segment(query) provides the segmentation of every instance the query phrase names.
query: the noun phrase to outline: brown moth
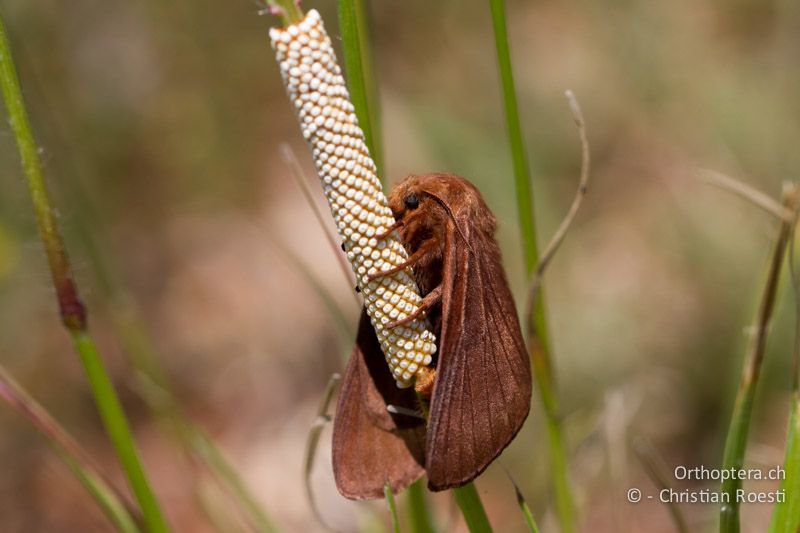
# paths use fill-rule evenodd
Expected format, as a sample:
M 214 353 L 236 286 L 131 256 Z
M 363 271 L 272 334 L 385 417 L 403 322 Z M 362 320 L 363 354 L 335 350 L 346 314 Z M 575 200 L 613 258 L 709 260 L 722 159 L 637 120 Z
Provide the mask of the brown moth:
M 429 489 L 437 491 L 465 485 L 483 472 L 517 434 L 529 412 L 531 393 L 530 363 L 521 333 L 516 310 L 501 264 L 500 251 L 494 237 L 497 222 L 477 189 L 465 179 L 451 174 L 442 173 L 408 177 L 393 189 L 388 200 L 397 222 L 394 226 L 409 254 L 408 261 L 423 297 L 420 312 L 425 312 L 439 341 L 438 353 L 428 380 L 418 380 L 414 390 L 396 387 L 366 313 L 362 314 L 357 339 L 343 381 L 333 429 L 333 467 L 338 490 L 350 499 L 381 498 L 386 482 L 398 493 L 427 472 Z M 430 408 L 427 422 L 419 413 Z

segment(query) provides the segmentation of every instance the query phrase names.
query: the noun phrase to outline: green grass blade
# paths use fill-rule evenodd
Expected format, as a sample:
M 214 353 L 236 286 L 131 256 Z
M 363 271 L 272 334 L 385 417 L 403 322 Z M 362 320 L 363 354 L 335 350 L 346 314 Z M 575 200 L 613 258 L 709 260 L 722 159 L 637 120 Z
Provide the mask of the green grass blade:
M 196 505 L 209 525 L 209 531 L 217 533 L 252 533 L 253 529 L 248 528 L 242 521 L 240 516 L 236 514 L 236 510 L 224 505 L 223 501 L 227 495 L 223 493 L 225 489 L 210 479 L 200 479 L 193 491 L 194 501 Z
M 56 448 L 56 452 L 91 495 L 117 530 L 123 533 L 140 533 L 140 529 L 122 502 L 103 480 L 100 476 L 86 468 L 63 450 Z
M 306 202 L 314 215 L 319 227 L 336 259 L 342 273 L 348 286 L 353 286 L 355 282 L 353 275 L 352 269 L 341 250 L 334 237 L 328 229 L 325 216 L 323 214 L 321 209 L 314 200 L 313 194 L 298 160 L 291 148 L 287 143 L 282 143 L 280 147 L 281 154 L 287 166 L 290 168 L 292 177 L 300 189 Z M 359 307 L 361 303 L 354 291 L 353 295 Z
M 72 335 L 73 343 L 83 365 L 107 434 L 114 447 L 142 511 L 148 530 L 152 532 L 161 532 L 169 530 L 141 464 L 128 423 L 112 383 L 107 373 L 92 337 L 84 331 L 74 331 Z
M 570 480 L 567 453 L 567 448 L 560 418 L 556 415 L 547 417 L 546 422 L 552 465 L 553 481 L 556 498 L 556 509 L 562 533 L 573 533 L 576 529 L 574 513 L 575 509 Z M 542 388 L 541 379 L 539 385 L 540 391 L 549 390 Z M 554 398 L 548 401 L 551 405 L 555 403 Z
M 793 396 L 784 467 L 785 477 L 782 481 L 780 489 L 785 496 L 784 501 L 775 504 L 769 528 L 769 533 L 794 533 L 800 530 L 800 397 L 796 392 Z
M 124 498 L 115 491 L 94 468 L 88 455 L 55 419 L 18 384 L 4 369 L 0 366 L 0 398 L 27 419 L 47 440 L 49 444 L 90 494 L 117 530 L 126 533 L 138 533 L 140 530 L 124 502 Z
M 518 504 L 519 504 L 524 516 L 526 524 L 530 533 L 539 533 L 539 530 L 532 513 L 527 503 L 524 499 L 518 499 Z
M 139 319 L 134 309 L 125 307 L 119 302 L 123 307 L 114 308 L 115 327 L 121 339 L 126 354 L 137 371 L 139 383 L 137 390 L 144 401 L 154 414 L 173 430 L 172 435 L 188 455 L 194 458 L 206 468 L 227 491 L 235 503 L 246 514 L 246 518 L 256 531 L 263 533 L 270 533 L 276 530 L 269 516 L 246 485 L 237 471 L 212 440 L 204 431 L 185 417 L 177 403 L 168 381 L 162 370 L 144 326 Z M 198 501 L 204 504 L 206 496 L 198 494 Z
M 472 533 L 484 533 L 491 532 L 492 529 L 485 511 L 484 507 L 473 482 L 468 484 L 452 490 L 457 504 L 461 511 L 468 529 Z
M 532 311 L 527 318 L 531 356 L 538 391 L 544 407 L 550 451 L 557 511 L 562 532 L 571 533 L 575 531 L 574 503 L 569 476 L 566 445 L 561 423 L 555 386 L 555 379 L 551 361 L 547 321 L 543 296 L 540 290 L 539 296 L 531 305 Z M 527 274 L 533 275 L 539 260 L 530 172 L 519 115 L 510 54 L 504 0 L 490 0 L 490 4 L 506 122 L 513 164 L 520 227 Z
M 425 492 L 424 481 L 420 480 L 410 485 L 407 491 L 407 513 L 409 524 L 409 530 L 413 533 L 433 533 L 435 530 L 432 519 Z
M 63 322 L 70 333 L 85 370 L 106 430 L 141 508 L 147 528 L 153 532 L 168 531 L 168 526 L 140 462 L 129 426 L 114 389 L 91 337 L 87 332 L 85 310 L 78 296 L 63 243 L 59 235 L 56 219 L 45 182 L 38 150 L 25 106 L 3 21 L 0 18 L 0 83 L 12 128 L 18 147 L 40 234 L 47 256 Z
M 638 438 L 632 444 L 633 450 L 650 478 L 659 490 L 672 490 L 668 470 L 654 448 L 643 438 Z M 675 527 L 678 533 L 689 533 L 688 525 L 680 506 L 677 502 L 670 501 L 667 505 Z
M 348 355 L 353 343 L 353 330 L 347 316 L 330 292 L 326 288 L 324 284 L 320 282 L 307 265 L 287 246 L 268 233 L 265 233 L 267 242 L 309 285 L 325 306 L 333 319 L 341 342 L 341 353 Z
M 236 504 L 244 511 L 254 528 L 261 532 L 275 530 L 266 512 L 233 467 L 211 439 L 197 426 L 187 419 L 176 402 L 169 379 L 161 367 L 160 360 L 137 306 L 117 274 L 118 270 L 113 260 L 106 251 L 110 240 L 103 230 L 103 224 L 97 224 L 98 211 L 78 179 L 70 190 L 74 204 L 78 206 L 72 219 L 83 249 L 91 264 L 96 280 L 104 298 L 108 303 L 114 330 L 132 367 L 136 370 L 136 391 L 155 415 L 172 431 L 169 436 L 175 438 L 186 453 L 199 461 L 227 489 L 226 493 L 234 498 Z M 204 502 L 204 495 L 197 494 L 198 505 Z
M 72 191 L 80 208 L 73 219 L 103 295 L 109 303 L 114 330 L 121 343 L 124 353 L 136 371 L 136 391 L 154 414 L 172 430 L 170 436 L 176 439 L 185 452 L 200 461 L 216 480 L 222 483 L 257 531 L 262 532 L 276 531 L 266 512 L 230 463 L 211 439 L 197 426 L 187 419 L 176 402 L 170 383 L 162 368 L 152 342 L 135 304 L 116 274 L 117 270 L 105 251 L 107 247 L 99 244 L 109 242 L 102 230 L 102 225 L 92 224 L 85 212 L 95 211 L 88 196 L 77 186 Z M 198 502 L 204 502 L 203 495 L 197 495 Z
M 532 533 L 539 533 L 539 530 L 534 518 L 531 510 L 519 487 L 516 483 L 508 471 L 507 474 L 515 490 L 516 499 L 521 511 L 522 511 L 524 519 L 529 531 Z
M 373 57 L 369 34 L 370 35 L 364 0 L 339 0 L 338 11 L 348 89 L 361 128 L 365 136 L 365 141 L 378 170 L 378 176 L 385 185 L 383 170 L 383 146 L 380 116 L 380 105 L 376 79 L 374 75 Z M 426 501 L 424 485 L 419 481 L 410 486 L 408 490 L 407 512 L 412 532 L 427 533 L 434 531 L 431 513 Z
M 391 487 L 389 483 L 386 483 L 384 487 L 384 492 L 385 498 L 388 508 L 390 515 L 392 527 L 392 531 L 395 533 L 400 533 L 400 528 L 398 516 L 394 494 Z
M 118 274 L 119 270 L 108 253 L 110 238 L 104 233 L 104 224 L 98 224 L 100 214 L 82 183 L 79 175 L 86 170 L 73 161 L 75 175 L 70 184 L 68 199 L 74 207 L 71 219 L 73 232 L 79 239 L 85 257 L 89 259 L 97 285 L 101 291 L 110 311 L 114 330 L 132 367 L 136 370 L 136 390 L 151 410 L 170 431 L 168 436 L 175 438 L 186 454 L 199 461 L 226 490 L 215 492 L 232 498 L 255 529 L 259 531 L 275 531 L 265 510 L 257 501 L 235 469 L 207 434 L 199 427 L 188 420 L 176 402 L 171 385 L 163 369 L 139 310 Z M 56 113 L 47 118 L 51 128 L 62 137 L 64 129 Z M 196 499 L 199 503 L 203 501 L 203 495 L 197 494 Z
M 727 469 L 731 468 L 738 469 L 742 468 L 746 450 L 755 386 L 751 383 L 741 387 L 734 406 L 734 413 L 729 428 L 723 456 L 722 468 Z M 740 532 L 739 505 L 736 499 L 736 491 L 741 488 L 741 479 L 730 479 L 722 482 L 721 491 L 725 502 L 720 507 L 720 533 L 736 533 Z
M 378 170 L 377 175 L 384 183 L 382 144 L 380 132 L 380 115 L 376 81 L 373 73 L 371 48 L 364 0 L 338 0 L 338 11 L 348 89 L 360 127 L 364 133 L 366 144 Z
M 769 326 L 775 305 L 780 275 L 793 225 L 793 221 L 784 219 L 781 224 L 770 262 L 767 278 L 757 316 L 755 333 L 751 341 L 746 358 L 724 449 L 722 468 L 727 470 L 734 469 L 738 470 L 743 467 L 755 395 L 765 351 Z M 720 533 L 736 533 L 740 530 L 739 505 L 736 496 L 737 490 L 741 488 L 741 480 L 737 478 L 723 481 L 721 488 L 727 503 L 723 503 L 720 510 Z M 794 213 L 800 190 L 794 188 L 784 191 L 784 206 Z
M 800 530 L 800 279 L 796 266 L 795 245 L 796 237 L 796 221 L 790 239 L 788 254 L 789 259 L 790 277 L 794 293 L 795 305 L 795 323 L 794 342 L 792 358 L 792 382 L 793 394 L 789 422 L 784 465 L 784 472 L 785 476 L 781 482 L 781 490 L 785 499 L 774 506 L 769 529 L 770 533 L 788 533 Z
M 508 137 L 511 150 L 518 206 L 518 214 L 523 243 L 527 273 L 532 273 L 538 262 L 538 252 L 530 171 L 519 116 L 517 98 L 510 55 L 504 0 L 490 0 L 490 4 L 499 71 L 500 75 Z
M 240 476 L 227 459 L 208 436 L 198 428 L 192 425 L 186 424 L 181 427 L 182 436 L 187 439 L 192 449 L 201 459 L 204 464 L 213 472 L 226 488 L 230 490 L 238 503 L 247 513 L 249 521 L 259 533 L 273 533 L 277 530 L 266 513 L 244 483 Z

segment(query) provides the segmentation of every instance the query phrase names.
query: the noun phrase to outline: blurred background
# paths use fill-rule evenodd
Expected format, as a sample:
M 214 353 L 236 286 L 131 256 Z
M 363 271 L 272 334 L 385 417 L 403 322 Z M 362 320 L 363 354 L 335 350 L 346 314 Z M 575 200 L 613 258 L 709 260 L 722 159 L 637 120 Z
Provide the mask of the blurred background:
M 134 426 L 146 466 L 176 531 L 246 530 L 234 504 L 184 452 L 147 404 L 129 353 L 136 347 L 157 357 L 186 416 L 212 435 L 277 525 L 286 531 L 320 530 L 303 493 L 304 445 L 329 376 L 344 368 L 360 307 L 279 149 L 289 144 L 311 182 L 317 204 L 324 202 L 269 46 L 266 29 L 276 22 L 252 2 L 186 1 L 0 0 L 78 283 L 90 310 L 90 322 Z M 581 147 L 563 90 L 573 89 L 585 112 L 593 159 L 592 181 L 583 208 L 546 276 L 546 296 L 575 489 L 585 531 L 673 531 L 667 507 L 657 502 L 627 504 L 627 489 L 657 490 L 628 443 L 637 438 L 652 445 L 667 468 L 718 465 L 744 353 L 777 220 L 741 199 L 692 177 L 698 167 L 718 169 L 778 197 L 782 180 L 797 179 L 800 100 L 800 3 L 791 0 L 611 1 L 508 0 L 509 29 L 522 117 L 534 177 L 539 239 L 546 243 L 569 206 L 578 181 Z M 369 1 L 389 184 L 410 173 L 444 170 L 464 175 L 476 183 L 500 220 L 499 239 L 519 307 L 525 285 L 512 178 L 487 1 Z M 81 366 L 61 326 L 12 135 L 4 120 L 0 138 L 0 362 L 86 447 L 119 486 L 125 484 L 98 418 Z M 110 531 L 109 523 L 43 439 L 28 423 L 2 403 L 0 417 L 0 531 Z M 544 531 L 555 531 L 546 437 L 538 399 L 520 436 L 476 484 L 498 532 L 524 528 L 505 470 L 512 471 Z M 756 410 L 747 464 L 761 469 L 782 463 L 789 399 L 794 307 L 790 283 L 784 279 Z M 383 502 L 356 504 L 340 498 L 332 482 L 329 427 L 323 434 L 312 481 L 323 517 L 339 530 L 380 531 L 388 522 Z M 465 528 L 448 494 L 432 497 L 439 526 L 454 531 Z M 716 522 L 716 505 L 682 505 L 693 530 L 706 530 Z M 743 506 L 743 531 L 764 530 L 771 508 L 765 504 Z M 319 9 L 335 42 L 339 31 L 334 0 L 306 0 L 303 7 Z M 672 482 L 676 488 L 716 488 L 716 483 Z

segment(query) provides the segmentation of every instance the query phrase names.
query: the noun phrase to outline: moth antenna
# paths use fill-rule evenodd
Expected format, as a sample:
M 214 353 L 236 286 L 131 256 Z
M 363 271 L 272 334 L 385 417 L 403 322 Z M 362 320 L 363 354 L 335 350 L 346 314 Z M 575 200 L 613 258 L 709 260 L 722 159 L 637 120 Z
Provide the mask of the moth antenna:
M 455 217 L 449 205 L 439 196 L 433 193 L 428 190 L 422 190 L 427 194 L 436 200 L 446 211 L 455 224 L 457 231 L 471 252 L 475 252 L 474 251 L 469 241 L 464 234 L 456 221 Z
M 390 404 L 386 406 L 389 413 L 412 417 L 420 419 L 425 420 L 425 418 L 421 412 L 419 411 L 400 406 Z

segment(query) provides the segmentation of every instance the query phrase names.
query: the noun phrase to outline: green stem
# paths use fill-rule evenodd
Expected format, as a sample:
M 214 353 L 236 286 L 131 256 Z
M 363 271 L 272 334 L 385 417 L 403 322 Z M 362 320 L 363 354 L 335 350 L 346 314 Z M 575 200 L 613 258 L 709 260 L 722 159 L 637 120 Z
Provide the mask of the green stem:
M 784 478 L 779 489 L 783 491 L 784 501 L 776 503 L 772 515 L 769 528 L 769 533 L 796 533 L 800 528 L 800 374 L 800 307 L 800 282 L 795 264 L 795 252 L 796 224 L 792 231 L 788 250 L 790 274 L 795 300 L 795 323 L 794 342 L 792 358 L 792 387 L 793 391 L 787 436 L 784 464 Z
M 140 529 L 122 502 L 100 476 L 85 467 L 64 451 L 57 448 L 56 452 L 95 500 L 118 531 L 124 533 L 140 533 Z
M 790 416 L 784 466 L 785 477 L 782 481 L 779 489 L 783 491 L 784 501 L 775 504 L 769 528 L 769 533 L 796 533 L 800 528 L 800 396 L 796 391 L 792 398 L 792 406 Z
M 507 472 L 509 479 L 514 487 L 517 502 L 523 514 L 524 519 L 530 533 L 539 533 L 539 530 L 531 510 L 522 492 L 512 476 Z
M 378 176 L 385 185 L 385 179 L 383 172 L 383 146 L 380 119 L 380 104 L 376 79 L 374 74 L 373 57 L 365 0 L 339 0 L 338 7 L 340 30 L 343 46 L 343 55 L 346 69 L 348 90 L 370 154 L 378 170 Z M 408 488 L 408 514 L 413 532 L 426 533 L 433 531 L 431 513 L 427 503 L 424 484 L 420 480 Z
M 532 273 L 538 262 L 538 254 L 530 171 L 522 133 L 510 54 L 505 11 L 504 0 L 490 0 L 490 4 L 498 63 L 501 80 L 507 130 L 512 156 L 518 206 L 518 214 L 525 254 L 526 271 Z
M 84 367 L 105 427 L 125 471 L 132 489 L 138 500 L 148 529 L 154 532 L 167 531 L 168 527 L 138 458 L 128 424 L 112 384 L 105 370 L 101 359 L 87 330 L 85 309 L 78 295 L 68 260 L 57 226 L 56 219 L 44 178 L 39 154 L 25 107 L 4 24 L 0 18 L 0 84 L 8 111 L 10 123 L 18 146 L 25 176 L 27 180 L 39 231 L 47 256 L 63 323 L 69 331 Z
M 540 290 L 539 297 L 532 304 L 532 311 L 527 318 L 531 357 L 538 390 L 544 408 L 550 448 L 557 512 L 562 532 L 571 533 L 575 531 L 574 503 L 569 476 L 566 442 L 563 433 L 556 392 L 555 378 L 551 360 L 547 321 L 543 295 Z M 491 11 L 499 71 L 501 81 L 506 121 L 514 172 L 519 220 L 523 245 L 526 269 L 529 276 L 533 275 L 539 261 L 530 171 L 522 133 L 510 54 L 504 0 L 490 0 Z
M 530 508 L 525 499 L 521 497 L 521 493 L 519 491 L 517 492 L 518 498 L 518 503 L 523 514 L 524 519 L 530 533 L 539 533 L 539 529 L 532 512 Z
M 378 170 L 378 177 L 384 182 L 383 169 L 382 145 L 380 131 L 380 117 L 378 95 L 372 64 L 372 55 L 364 0 L 339 0 L 338 5 L 339 20 L 343 46 L 343 54 L 347 77 L 348 91 L 355 110 L 359 125 L 364 133 L 366 144 Z
M 93 339 L 86 331 L 75 331 L 71 333 L 74 345 L 81 359 L 104 425 L 107 433 L 114 447 L 141 508 L 149 532 L 165 532 L 169 529 L 142 467 L 129 426 L 113 385 L 106 371 Z
M 151 410 L 173 430 L 173 436 L 179 443 L 187 454 L 193 457 L 209 471 L 231 494 L 235 502 L 246 514 L 249 521 L 258 532 L 267 533 L 276 530 L 268 516 L 232 465 L 207 434 L 185 417 L 178 405 L 145 330 L 132 304 L 127 303 L 127 298 L 121 296 L 112 299 L 116 304 L 114 311 L 114 322 L 125 349 L 126 354 L 138 373 L 140 395 Z
M 770 262 L 768 274 L 756 320 L 756 329 L 747 354 L 729 428 L 724 451 L 722 469 L 727 470 L 738 470 L 743 467 L 753 409 L 753 404 L 765 351 L 770 322 L 775 307 L 778 284 L 786 250 L 795 220 L 782 219 L 779 231 Z M 733 477 L 722 482 L 721 489 L 727 500 L 720 508 L 720 533 L 738 533 L 740 529 L 739 504 L 736 497 L 743 480 Z M 784 192 L 784 206 L 794 213 L 800 191 L 795 187 Z
M 234 468 L 210 438 L 198 427 L 186 418 L 177 404 L 168 379 L 164 372 L 136 305 L 125 291 L 110 260 L 103 251 L 105 247 L 97 243 L 107 241 L 100 227 L 90 231 L 90 223 L 84 216 L 94 208 L 86 195 L 77 187 L 74 192 L 81 207 L 74 220 L 104 297 L 109 302 L 115 331 L 121 342 L 126 356 L 137 373 L 137 391 L 152 412 L 169 426 L 173 436 L 188 454 L 193 456 L 226 487 L 258 532 L 267 532 L 275 530 L 268 516 Z M 203 499 L 198 494 L 198 502 Z
M 460 509 L 465 520 L 466 525 L 471 533 L 485 533 L 493 531 L 480 498 L 473 482 L 468 484 L 452 490 L 456 501 Z
M 384 487 L 384 494 L 387 505 L 390 515 L 392 527 L 392 531 L 395 533 L 400 533 L 400 529 L 398 516 L 394 494 L 392 490 L 391 485 L 387 482 Z
M 103 234 L 102 227 L 92 226 L 90 213 L 97 212 L 87 193 L 79 186 L 71 189 L 79 206 L 74 221 L 84 249 L 90 259 L 94 273 L 105 298 L 109 302 L 115 330 L 122 344 L 126 356 L 137 373 L 137 391 L 153 413 L 166 423 L 173 431 L 172 435 L 180 444 L 186 453 L 197 458 L 234 497 L 236 502 L 247 514 L 250 521 L 258 532 L 269 532 L 275 529 L 266 513 L 233 467 L 214 443 L 202 430 L 187 419 L 177 404 L 168 379 L 160 364 L 159 359 L 136 305 L 123 287 L 123 282 L 114 274 L 118 270 L 112 265 L 113 261 L 103 252 L 107 247 L 100 244 L 108 241 L 107 236 Z M 200 494 L 197 501 L 203 501 Z
M 433 525 L 431 514 L 426 499 L 424 482 L 420 480 L 410 485 L 407 491 L 407 498 L 408 504 L 407 513 L 409 520 L 409 530 L 413 533 L 432 533 L 436 530 Z
M 562 532 L 572 532 L 576 530 L 574 515 L 574 505 L 570 482 L 566 446 L 560 420 L 557 415 L 547 412 L 547 428 L 551 454 L 554 487 L 556 498 L 556 509 Z

